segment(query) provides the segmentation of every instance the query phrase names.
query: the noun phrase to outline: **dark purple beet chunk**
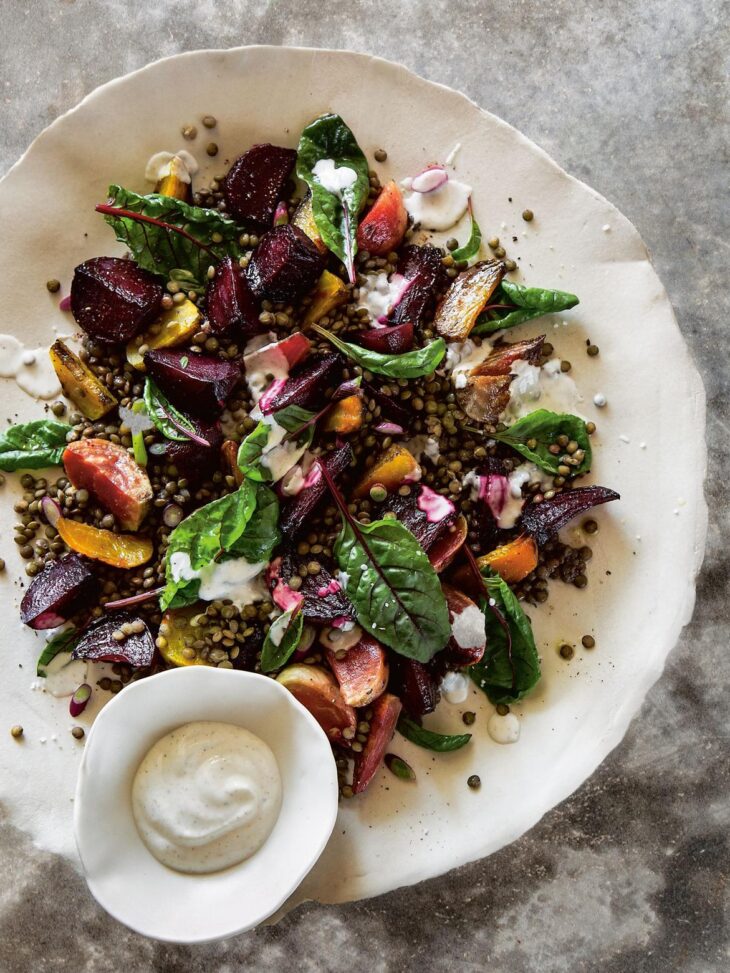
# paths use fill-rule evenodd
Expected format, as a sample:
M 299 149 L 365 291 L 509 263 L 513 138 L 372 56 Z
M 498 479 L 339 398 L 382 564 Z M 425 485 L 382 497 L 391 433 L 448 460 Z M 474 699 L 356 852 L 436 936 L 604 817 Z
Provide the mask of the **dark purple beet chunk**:
M 147 371 L 163 392 L 177 408 L 201 417 L 215 418 L 222 412 L 227 397 L 235 386 L 241 374 L 239 366 L 231 362 L 179 349 L 153 349 L 145 354 L 144 359 Z
M 325 480 L 321 476 L 316 482 L 304 488 L 295 496 L 282 506 L 279 525 L 282 532 L 285 536 L 294 537 L 304 525 L 327 491 Z M 327 454 L 323 460 L 331 476 L 335 479 L 350 465 L 353 455 L 350 445 L 346 444 Z
M 208 448 L 192 441 L 185 442 L 169 441 L 165 443 L 165 453 L 166 461 L 176 466 L 180 477 L 185 477 L 194 488 L 204 481 L 211 478 L 214 473 L 221 468 L 220 448 L 223 438 L 220 422 L 208 423 L 189 417 L 199 435 L 209 442 Z
M 307 409 L 324 404 L 324 394 L 328 386 L 333 386 L 339 383 L 344 360 L 337 354 L 316 357 L 311 357 L 297 367 L 281 386 L 272 386 L 272 394 L 264 393 L 259 403 L 262 413 L 270 414 L 291 405 L 296 405 Z
M 296 592 L 303 597 L 302 612 L 306 620 L 322 624 L 327 624 L 340 617 L 351 619 L 355 618 L 355 610 L 349 599 L 341 588 L 336 591 L 328 591 L 333 580 L 334 562 L 319 555 L 315 558 L 322 568 L 317 575 L 306 574 L 301 580 L 301 585 Z M 292 552 L 282 555 L 278 573 L 286 585 L 294 575 L 299 576 L 299 568 L 308 564 L 313 558 L 309 556 L 300 556 Z M 318 594 L 326 590 L 327 594 Z
M 32 580 L 21 601 L 20 612 L 21 621 L 34 629 L 44 629 L 56 627 L 66 621 L 72 614 L 86 602 L 90 602 L 98 587 L 98 581 L 78 555 L 72 554 L 48 563 L 38 575 Z
M 72 657 L 101 661 L 125 663 L 136 668 L 148 667 L 152 662 L 155 649 L 153 636 L 145 623 L 143 632 L 130 634 L 120 641 L 113 638 L 113 633 L 121 630 L 121 626 L 127 623 L 132 623 L 142 620 L 127 611 L 118 611 L 106 615 L 92 622 L 84 631 L 72 652 Z
M 112 257 L 97 257 L 84 262 L 75 268 L 71 289 L 71 309 L 76 322 L 92 339 L 104 343 L 118 344 L 127 343 L 155 319 L 160 312 L 163 288 L 154 276 L 130 260 Z
M 326 258 L 302 230 L 290 224 L 284 224 L 276 227 L 264 234 L 253 253 L 246 272 L 252 291 L 258 298 L 287 303 L 296 301 L 312 289 L 324 269 Z
M 380 408 L 380 419 L 391 421 L 401 426 L 404 430 L 408 429 L 415 416 L 413 412 L 401 405 L 395 396 L 387 396 L 370 383 L 364 382 L 362 386 L 366 397 L 375 401 Z
M 295 150 L 268 144 L 259 144 L 253 146 L 233 163 L 224 181 L 223 189 L 228 211 L 236 219 L 253 223 L 262 228 L 269 228 L 272 224 L 276 207 L 283 194 L 284 187 L 295 163 L 297 154 Z
M 241 642 L 236 641 L 236 646 L 239 650 L 235 658 L 230 655 L 235 649 L 229 650 L 229 657 L 234 669 L 249 671 L 254 671 L 257 661 L 257 655 L 261 650 L 264 639 L 264 633 L 263 626 L 258 622 L 246 623 L 247 627 L 252 627 L 254 631 Z
M 266 329 L 259 322 L 260 307 L 249 286 L 244 270 L 236 260 L 228 256 L 218 265 L 214 276 L 208 287 L 206 297 L 206 307 L 211 330 L 216 335 L 227 334 L 234 331 L 244 336 L 256 335 Z
M 407 279 L 415 281 L 408 289 L 392 314 L 392 323 L 397 324 L 411 322 L 417 327 L 422 326 L 427 316 L 434 306 L 437 294 L 446 284 L 448 280 L 442 261 L 442 254 L 437 248 L 428 245 L 424 246 L 409 245 L 404 248 L 398 265 L 398 272 Z
M 455 521 L 458 515 L 456 510 L 437 522 L 430 522 L 426 513 L 418 508 L 417 501 L 421 488 L 414 484 L 411 488 L 410 495 L 389 494 L 381 506 L 382 511 L 390 511 L 396 514 L 397 519 L 414 535 L 423 549 L 427 552 L 435 542 L 447 533 Z
M 438 684 L 436 676 L 428 667 L 419 661 L 402 657 L 391 657 L 392 664 L 391 675 L 391 688 L 402 701 L 404 709 L 409 716 L 417 718 L 434 711 L 439 699 Z
M 392 327 L 374 328 L 360 333 L 357 339 L 362 346 L 383 354 L 401 354 L 412 349 L 414 341 L 414 329 L 412 323 L 407 322 Z
M 528 503 L 523 509 L 520 523 L 523 530 L 532 535 L 539 546 L 543 546 L 564 526 L 575 516 L 597 505 L 620 499 L 620 495 L 611 489 L 599 486 L 589 486 L 574 489 L 558 494 L 550 500 L 545 499 L 538 504 Z

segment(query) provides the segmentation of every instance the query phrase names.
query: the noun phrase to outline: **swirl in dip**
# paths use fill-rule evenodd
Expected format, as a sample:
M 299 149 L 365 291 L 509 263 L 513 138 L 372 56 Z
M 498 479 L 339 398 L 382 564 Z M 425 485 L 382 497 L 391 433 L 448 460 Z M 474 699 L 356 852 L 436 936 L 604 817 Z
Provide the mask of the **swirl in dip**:
M 217 722 L 193 722 L 173 730 L 152 746 L 138 768 L 132 786 L 133 813 L 139 833 L 148 849 L 163 864 L 180 872 L 200 874 L 215 872 L 237 864 L 253 855 L 265 842 L 277 821 L 281 804 L 281 780 L 274 754 L 263 741 L 247 730 L 235 725 Z

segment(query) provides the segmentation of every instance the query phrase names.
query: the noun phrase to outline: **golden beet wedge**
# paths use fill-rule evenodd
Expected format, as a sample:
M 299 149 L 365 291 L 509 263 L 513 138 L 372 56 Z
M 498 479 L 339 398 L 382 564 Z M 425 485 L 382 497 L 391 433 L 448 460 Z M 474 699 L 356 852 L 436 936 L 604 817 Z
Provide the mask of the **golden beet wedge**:
M 505 267 L 501 261 L 492 260 L 479 262 L 461 274 L 450 287 L 437 308 L 434 320 L 434 328 L 439 335 L 452 341 L 462 341 L 466 339 L 475 325 L 479 315 L 485 308 L 504 275 Z
M 407 482 L 418 481 L 421 476 L 421 469 L 415 458 L 405 447 L 394 444 L 379 457 L 371 468 L 367 471 L 354 490 L 355 497 L 360 498 L 366 496 L 374 485 L 379 484 L 383 486 L 390 492 Z
M 316 323 L 323 317 L 328 314 L 337 306 L 347 301 L 349 294 L 349 290 L 346 284 L 337 276 L 325 270 L 322 274 L 312 295 L 312 301 L 307 311 L 302 324 L 303 330 Z
M 98 420 L 118 405 L 118 400 L 99 380 L 81 359 L 67 347 L 61 339 L 57 339 L 49 350 L 50 359 L 66 397 L 73 403 L 87 419 Z
M 144 332 L 133 339 L 126 345 L 126 356 L 129 363 L 138 371 L 145 371 L 144 359 L 139 349 L 145 345 L 149 349 L 159 349 L 177 346 L 189 340 L 198 331 L 202 318 L 200 311 L 192 301 L 187 299 L 163 312 L 157 320 Z

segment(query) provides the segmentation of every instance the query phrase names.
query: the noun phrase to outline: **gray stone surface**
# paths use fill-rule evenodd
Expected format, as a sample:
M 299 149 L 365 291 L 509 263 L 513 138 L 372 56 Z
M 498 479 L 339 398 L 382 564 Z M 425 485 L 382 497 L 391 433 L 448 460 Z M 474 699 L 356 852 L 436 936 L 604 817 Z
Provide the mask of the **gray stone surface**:
M 707 558 L 700 580 L 697 611 L 624 741 L 589 781 L 521 840 L 493 857 L 417 887 L 346 907 L 307 906 L 273 927 L 218 945 L 189 949 L 154 944 L 126 931 L 97 908 L 68 864 L 33 849 L 21 833 L 1 828 L 0 969 L 4 973 L 51 971 L 264 971 L 293 967 L 306 971 L 481 969 L 517 973 L 585 970 L 702 973 L 728 968 L 728 846 L 730 759 L 728 743 L 728 494 L 721 473 L 730 449 L 728 358 L 728 58 L 730 9 L 722 0 L 558 0 L 498 4 L 490 0 L 375 0 L 335 4 L 322 0 L 155 0 L 32 0 L 1 0 L 0 170 L 4 171 L 43 127 L 100 83 L 160 57 L 187 49 L 257 43 L 345 47 L 402 61 L 426 77 L 452 85 L 523 130 L 569 169 L 605 195 L 635 222 L 648 245 L 703 373 L 708 391 L 710 463 L 707 491 L 712 513 Z

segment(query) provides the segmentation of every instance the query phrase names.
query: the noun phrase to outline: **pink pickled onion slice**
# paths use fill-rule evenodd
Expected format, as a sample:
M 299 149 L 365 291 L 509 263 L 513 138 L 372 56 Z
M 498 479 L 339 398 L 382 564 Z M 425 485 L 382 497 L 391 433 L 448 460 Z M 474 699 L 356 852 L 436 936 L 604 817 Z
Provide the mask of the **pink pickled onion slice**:
M 404 433 L 403 427 L 393 422 L 388 421 L 384 421 L 379 423 L 374 427 L 376 432 L 377 432 L 389 435 L 399 435 Z
M 507 477 L 501 474 L 488 474 L 485 476 L 480 476 L 479 495 L 480 499 L 484 499 L 495 519 L 499 519 L 507 501 L 509 490 L 509 483 Z
M 449 177 L 445 167 L 438 165 L 434 165 L 428 167 L 412 179 L 410 188 L 415 192 L 424 194 L 432 192 L 443 186 L 448 181 Z

